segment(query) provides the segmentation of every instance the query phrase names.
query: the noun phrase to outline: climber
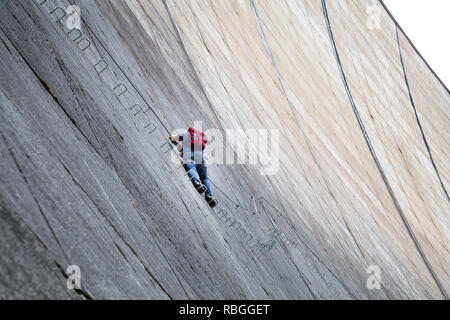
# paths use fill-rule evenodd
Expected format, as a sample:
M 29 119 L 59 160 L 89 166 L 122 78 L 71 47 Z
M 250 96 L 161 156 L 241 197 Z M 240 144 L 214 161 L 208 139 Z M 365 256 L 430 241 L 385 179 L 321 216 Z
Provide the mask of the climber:
M 206 135 L 202 132 L 192 127 L 187 129 L 187 133 L 173 136 L 169 138 L 172 143 L 176 145 L 181 144 L 181 148 L 180 155 L 183 161 L 185 169 L 194 186 L 200 194 L 205 193 L 205 200 L 213 207 L 218 203 L 212 196 L 210 182 L 207 173 L 207 167 L 204 156 L 204 150 L 208 141 Z

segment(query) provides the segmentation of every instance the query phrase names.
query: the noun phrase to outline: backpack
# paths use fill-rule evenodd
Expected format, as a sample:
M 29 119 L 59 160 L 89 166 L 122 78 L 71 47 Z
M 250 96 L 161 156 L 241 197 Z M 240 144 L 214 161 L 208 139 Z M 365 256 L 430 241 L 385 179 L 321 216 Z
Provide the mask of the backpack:
M 194 149 L 195 145 L 199 145 L 201 144 L 203 150 L 205 149 L 207 141 L 207 139 L 203 132 L 200 131 L 195 129 L 196 128 L 190 128 L 189 127 L 188 132 L 190 134 L 191 140 L 191 144 L 190 142 L 191 149 Z

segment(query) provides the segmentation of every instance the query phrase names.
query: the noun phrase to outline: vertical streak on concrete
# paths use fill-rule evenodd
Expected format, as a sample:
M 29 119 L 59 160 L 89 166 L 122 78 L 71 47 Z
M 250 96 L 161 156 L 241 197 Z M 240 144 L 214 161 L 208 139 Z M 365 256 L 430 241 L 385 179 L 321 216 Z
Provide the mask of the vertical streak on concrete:
M 326 179 L 323 170 L 314 154 L 312 150 L 311 144 L 308 138 L 301 125 L 296 112 L 295 107 L 292 102 L 289 98 L 284 83 L 284 81 L 277 65 L 273 54 L 269 44 L 261 22 L 260 17 L 255 4 L 253 0 L 249 0 L 250 6 L 254 15 L 261 37 L 267 52 L 271 60 L 274 69 L 278 77 L 283 93 L 294 115 L 296 123 L 299 129 L 305 140 L 307 146 L 311 155 L 321 174 L 322 179 L 329 193 L 330 193 Z M 332 273 L 339 282 L 347 289 L 347 285 L 342 283 L 342 280 L 339 279 Z M 305 283 L 309 289 L 308 285 L 305 280 Z M 302 238 L 297 235 L 300 239 Z M 326 266 L 329 271 L 330 269 Z
M 344 72 L 332 31 L 326 4 L 326 0 L 322 0 L 323 12 L 331 43 L 338 68 L 348 97 L 361 130 L 372 156 L 384 182 L 384 183 L 405 226 L 416 247 L 435 281 L 443 296 L 447 301 L 449 298 L 442 284 L 433 269 L 418 240 L 417 239 L 392 189 L 371 142 L 354 100 Z
M 406 72 L 399 38 L 398 28 L 396 25 L 396 34 L 399 54 L 400 60 L 405 81 L 406 86 L 408 91 L 409 97 L 415 116 L 418 125 L 425 145 L 435 172 L 438 178 L 442 188 L 447 198 L 448 202 L 450 202 L 450 198 L 442 180 L 439 172 L 436 165 L 423 129 L 418 114 L 412 94 L 409 84 L 408 78 Z
M 299 128 L 303 134 L 303 130 L 300 124 L 295 107 L 289 98 L 284 84 L 284 81 L 277 65 L 273 54 L 268 42 L 267 38 L 260 20 L 260 17 L 255 4 L 253 0 L 249 0 L 250 5 L 254 15 L 263 43 L 270 58 L 274 69 L 276 72 L 284 95 L 294 115 L 297 124 Z
M 300 131 L 304 138 L 309 151 L 312 157 L 314 162 L 319 170 L 321 174 L 322 179 L 329 194 L 332 194 L 328 186 L 329 184 L 325 176 L 324 172 L 317 159 L 312 149 L 311 144 L 298 118 L 296 110 L 294 105 L 290 99 L 289 99 L 282 75 L 277 65 L 273 54 L 269 44 L 261 22 L 260 17 L 255 4 L 253 0 L 249 0 L 250 5 L 253 12 L 263 42 L 267 52 L 271 60 L 273 67 L 277 74 L 282 90 L 287 102 L 290 107 L 295 119 L 297 125 Z
M 187 59 L 192 72 L 196 81 L 198 85 L 205 97 L 207 102 L 213 113 L 216 119 L 218 126 L 222 127 L 223 133 L 226 130 L 224 129 L 216 111 L 213 105 L 207 95 L 200 78 L 197 72 L 190 56 L 189 55 L 185 45 L 179 28 L 175 20 L 168 4 L 167 0 L 163 0 L 164 5 L 171 22 L 177 34 L 178 40 Z
M 105 51 L 117 67 L 122 73 L 127 80 L 145 103 L 149 109 L 154 115 L 169 135 L 171 133 L 170 132 L 167 128 L 167 127 L 156 112 L 155 111 L 153 107 L 149 104 L 144 96 L 134 83 L 131 80 L 131 79 L 124 70 L 117 62 L 116 60 L 96 34 L 94 33 L 92 29 L 87 22 L 83 17 L 80 17 L 84 25 L 85 25 L 92 35 Z M 75 5 L 75 2 L 72 3 L 71 0 L 68 0 L 71 5 Z

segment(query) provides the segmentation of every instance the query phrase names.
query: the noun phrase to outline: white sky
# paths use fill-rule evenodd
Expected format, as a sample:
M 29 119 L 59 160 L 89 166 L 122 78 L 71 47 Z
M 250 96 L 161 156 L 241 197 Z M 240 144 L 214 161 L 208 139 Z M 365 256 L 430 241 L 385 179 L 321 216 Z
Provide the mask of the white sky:
M 450 85 L 450 0 L 383 0 L 399 24 L 414 44 L 425 59 L 449 89 Z

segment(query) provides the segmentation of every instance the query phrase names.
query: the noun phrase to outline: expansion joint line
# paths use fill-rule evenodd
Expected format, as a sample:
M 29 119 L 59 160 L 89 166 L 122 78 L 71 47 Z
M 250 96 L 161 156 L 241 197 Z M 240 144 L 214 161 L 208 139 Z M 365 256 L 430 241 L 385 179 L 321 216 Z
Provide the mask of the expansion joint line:
M 254 15 L 257 26 L 265 48 L 270 58 L 273 67 L 277 75 L 281 88 L 282 92 L 285 97 L 288 104 L 293 114 L 298 128 L 300 132 L 304 138 L 309 151 L 317 167 L 321 174 L 323 182 L 328 190 L 328 184 L 326 180 L 325 175 L 322 168 L 319 163 L 312 149 L 311 144 L 306 134 L 301 125 L 294 105 L 288 95 L 284 81 L 268 41 L 256 6 L 254 0 L 249 0 L 250 7 Z M 350 293 L 353 297 L 353 295 L 342 282 L 331 270 L 324 262 L 321 262 L 328 270 Z M 313 255 L 317 257 L 317 256 L 306 244 L 296 231 L 294 231 L 299 239 L 308 249 Z M 296 229 L 291 226 L 292 230 Z M 277 211 L 279 210 L 274 207 Z
M 445 84 L 439 77 L 433 69 L 421 54 L 409 37 L 408 37 L 404 31 L 398 23 L 390 11 L 385 4 L 383 0 L 378 0 L 378 1 L 392 20 L 397 27 L 403 34 L 413 49 L 421 59 L 436 79 L 442 86 L 446 91 L 448 95 L 449 94 L 450 94 L 449 90 Z
M 450 199 L 448 193 L 442 180 L 439 172 L 436 165 L 433 157 L 427 140 L 420 120 L 418 114 L 416 106 L 413 98 L 408 79 L 404 63 L 402 51 L 400 43 L 399 36 L 398 28 L 396 25 L 396 33 L 399 55 L 401 64 L 404 77 L 410 100 L 415 116 L 418 125 L 425 145 L 435 172 L 449 203 L 450 203 Z
M 98 42 L 103 49 L 114 63 L 119 70 L 124 76 L 128 82 L 133 88 L 157 119 L 163 127 L 164 128 L 166 132 L 170 134 L 170 132 L 167 128 L 167 127 L 155 111 L 153 107 L 147 100 L 142 93 L 137 87 L 131 80 L 131 79 L 124 70 L 119 64 L 114 57 L 110 52 L 108 49 L 95 33 L 88 23 L 87 22 L 82 16 L 81 20 L 85 25 L 92 35 Z M 70 5 L 71 4 L 75 4 L 74 0 L 69 0 Z
M 328 186 L 329 184 L 327 180 L 324 172 L 316 156 L 313 151 L 312 144 L 308 138 L 301 124 L 297 114 L 296 109 L 294 105 L 289 97 L 286 89 L 285 82 L 283 78 L 276 62 L 275 58 L 271 49 L 260 18 L 258 11 L 254 2 L 254 0 L 249 0 L 250 6 L 253 12 L 262 40 L 268 55 L 269 55 L 273 67 L 276 72 L 283 94 L 293 114 L 298 128 L 301 134 L 304 138 L 309 152 L 320 173 L 326 189 L 330 191 Z
M 250 6 L 253 12 L 264 46 L 270 58 L 273 67 L 278 77 L 282 91 L 292 111 L 296 121 L 296 122 L 301 131 L 302 130 L 295 108 L 288 96 L 286 88 L 280 71 L 276 63 L 273 53 L 271 49 L 262 25 L 258 11 L 254 2 L 254 0 L 249 0 Z
M 323 13 L 324 15 L 331 44 L 333 48 L 335 59 L 349 100 L 362 133 L 363 134 L 369 149 L 375 163 L 393 202 L 406 228 L 418 251 L 445 299 L 448 300 L 448 296 L 442 284 L 433 269 L 430 263 L 412 229 L 391 187 L 377 156 L 369 137 L 353 98 L 339 55 L 332 30 L 329 18 L 326 4 L 326 0 L 322 0 Z

